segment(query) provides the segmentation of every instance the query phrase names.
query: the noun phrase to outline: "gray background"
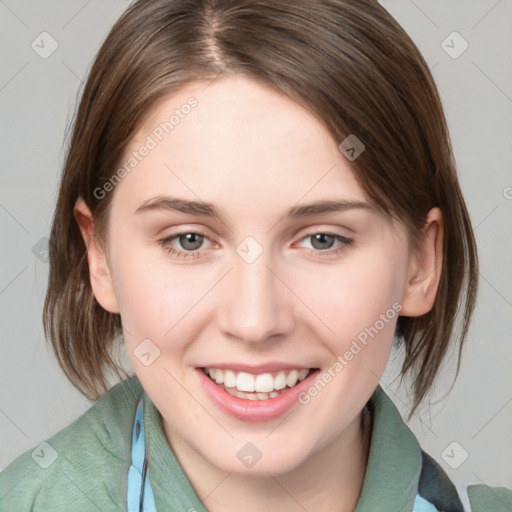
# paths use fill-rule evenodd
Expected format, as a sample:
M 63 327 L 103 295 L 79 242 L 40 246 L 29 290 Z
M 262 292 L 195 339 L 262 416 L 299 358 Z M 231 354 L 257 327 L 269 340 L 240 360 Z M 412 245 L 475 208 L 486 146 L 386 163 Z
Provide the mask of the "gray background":
M 431 397 L 431 405 L 420 409 L 409 423 L 424 448 L 440 462 L 465 498 L 464 487 L 473 483 L 512 487 L 512 347 L 510 335 L 512 328 L 511 214 L 512 210 L 512 64 L 512 0 L 451 1 L 383 0 L 382 4 L 408 32 L 426 58 L 440 90 L 449 125 L 462 186 L 474 226 L 481 261 L 480 294 L 459 377 L 449 395 L 439 402 L 449 389 L 455 368 L 453 356 L 446 366 Z M 2 231 L 0 290 L 1 345 L 0 370 L 0 469 L 25 450 L 31 449 L 76 418 L 91 405 L 67 381 L 46 345 L 40 321 L 48 272 L 44 248 L 48 236 L 64 154 L 63 134 L 74 108 L 78 88 L 106 34 L 129 2 L 120 0 L 41 0 L 0 0 L 0 29 L 2 65 L 0 72 L 1 142 L 2 168 L 0 172 L 0 223 Z M 399 356 L 389 364 L 381 384 L 404 414 L 408 398 L 396 380 Z M 47 58 L 40 56 L 51 49 L 51 36 L 59 47 Z M 468 47 L 460 56 L 466 40 Z

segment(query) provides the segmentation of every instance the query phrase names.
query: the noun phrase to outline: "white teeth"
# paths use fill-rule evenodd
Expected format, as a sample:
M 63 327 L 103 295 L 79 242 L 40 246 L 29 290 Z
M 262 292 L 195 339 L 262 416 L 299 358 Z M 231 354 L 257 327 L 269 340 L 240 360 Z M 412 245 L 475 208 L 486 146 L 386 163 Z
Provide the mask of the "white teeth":
M 244 372 L 240 372 L 236 379 L 236 387 L 239 391 L 250 392 L 255 392 L 255 381 L 254 376 L 248 373 Z
M 287 377 L 286 382 L 289 387 L 293 387 L 297 382 L 298 378 L 298 371 L 293 369 Z
M 227 387 L 235 387 L 236 385 L 236 377 L 234 372 L 230 370 L 223 371 L 224 375 L 224 385 Z
M 274 380 L 274 389 L 276 390 L 280 390 L 285 388 L 286 386 L 286 375 L 284 371 L 280 371 L 276 376 Z
M 256 377 L 255 384 L 255 391 L 260 392 L 270 392 L 274 390 L 274 379 L 270 373 L 264 373 L 266 374 L 261 374 Z
M 294 386 L 299 382 L 305 379 L 309 375 L 310 370 L 306 368 L 298 370 L 296 369 L 289 371 L 280 371 L 276 373 L 266 373 L 255 375 L 245 372 L 239 372 L 237 373 L 232 370 L 225 370 L 217 368 L 205 368 L 205 372 L 218 384 L 235 396 L 252 400 L 257 399 L 264 400 L 270 398 L 274 398 L 279 395 L 278 391 Z
M 298 372 L 298 380 L 301 381 L 305 379 L 309 373 L 309 369 L 303 369 Z
M 224 373 L 222 370 L 218 369 L 217 369 L 213 371 L 215 372 L 215 373 L 214 380 L 215 380 L 217 384 L 222 384 L 224 381 Z

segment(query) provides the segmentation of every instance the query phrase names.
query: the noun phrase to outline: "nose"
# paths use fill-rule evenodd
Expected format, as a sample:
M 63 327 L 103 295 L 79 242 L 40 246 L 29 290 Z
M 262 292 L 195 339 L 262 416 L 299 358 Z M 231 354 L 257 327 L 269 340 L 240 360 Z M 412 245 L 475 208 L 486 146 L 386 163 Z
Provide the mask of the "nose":
M 217 316 L 220 328 L 225 335 L 251 345 L 257 345 L 264 348 L 290 333 L 294 327 L 293 294 L 288 287 L 285 277 L 280 274 L 268 253 L 264 251 L 254 262 L 248 262 L 234 252 L 233 269 L 229 274 L 226 284 L 221 293 L 220 303 L 217 309 Z

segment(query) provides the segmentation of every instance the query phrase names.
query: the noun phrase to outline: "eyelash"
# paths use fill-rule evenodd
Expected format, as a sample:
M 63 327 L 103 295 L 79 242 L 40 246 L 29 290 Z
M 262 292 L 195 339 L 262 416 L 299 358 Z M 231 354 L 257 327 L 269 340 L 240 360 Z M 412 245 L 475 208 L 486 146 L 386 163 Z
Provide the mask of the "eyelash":
M 308 252 L 316 256 L 327 257 L 333 257 L 341 254 L 346 248 L 351 247 L 354 243 L 354 239 L 328 232 L 320 231 L 318 232 L 310 233 L 301 238 L 300 241 L 321 234 L 333 237 L 342 243 L 337 249 L 321 250 L 309 250 Z M 190 234 L 198 235 L 211 241 L 207 234 L 200 231 L 183 231 L 161 240 L 159 242 L 164 249 L 166 249 L 167 253 L 183 259 L 200 257 L 202 250 L 188 251 L 181 251 L 176 249 L 172 246 L 167 246 L 171 241 L 178 238 L 183 235 Z

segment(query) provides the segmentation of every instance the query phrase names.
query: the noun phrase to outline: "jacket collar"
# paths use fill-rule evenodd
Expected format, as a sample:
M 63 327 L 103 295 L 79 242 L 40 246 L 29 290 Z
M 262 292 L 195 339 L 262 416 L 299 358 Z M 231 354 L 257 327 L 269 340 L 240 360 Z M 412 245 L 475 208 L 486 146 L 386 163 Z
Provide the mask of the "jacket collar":
M 415 436 L 403 420 L 395 405 L 379 385 L 373 394 L 369 402 L 373 424 L 368 463 L 362 490 L 355 512 L 369 512 L 377 510 L 392 510 L 398 512 L 409 512 L 413 510 L 415 498 L 417 493 L 422 461 L 421 448 Z

